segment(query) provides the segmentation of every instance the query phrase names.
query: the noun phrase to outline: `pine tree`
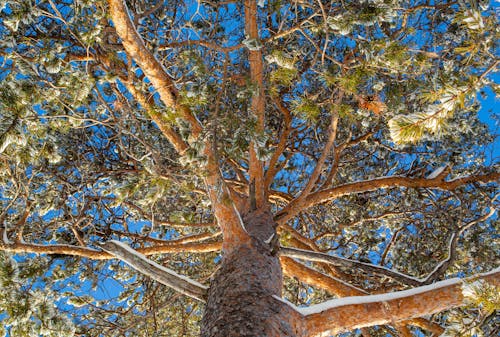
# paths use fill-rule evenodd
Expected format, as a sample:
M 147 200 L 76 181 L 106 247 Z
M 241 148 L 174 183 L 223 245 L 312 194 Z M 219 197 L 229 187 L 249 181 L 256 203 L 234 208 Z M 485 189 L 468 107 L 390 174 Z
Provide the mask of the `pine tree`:
M 479 116 L 482 98 L 499 92 L 492 78 L 500 63 L 495 54 L 500 33 L 495 10 L 483 1 L 364 0 L 360 1 L 287 1 L 38 0 L 1 0 L 0 5 L 0 321 L 0 335 L 13 336 L 360 336 L 492 336 L 499 333 L 499 300 L 498 189 L 499 174 L 494 134 Z

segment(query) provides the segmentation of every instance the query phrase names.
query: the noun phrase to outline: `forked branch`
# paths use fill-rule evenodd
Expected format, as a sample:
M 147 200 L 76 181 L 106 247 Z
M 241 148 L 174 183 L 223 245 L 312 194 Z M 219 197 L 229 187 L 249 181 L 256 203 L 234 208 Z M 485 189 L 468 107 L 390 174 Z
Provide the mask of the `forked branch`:
M 129 15 L 128 9 L 124 0 L 108 0 L 110 14 L 118 34 L 122 41 L 123 46 L 128 55 L 135 60 L 156 89 L 161 99 L 165 105 L 180 114 L 191 125 L 191 133 L 194 138 L 198 138 L 203 130 L 202 126 L 190 109 L 179 102 L 172 80 L 168 75 L 162 65 L 146 47 L 143 40 L 137 31 Z M 206 169 L 207 173 L 204 179 L 217 221 L 222 230 L 224 237 L 224 243 L 223 250 L 228 250 L 239 242 L 248 242 L 250 238 L 244 227 L 239 213 L 233 201 L 231 192 L 222 178 L 217 157 L 213 150 L 212 144 L 206 141 L 203 154 L 207 159 Z

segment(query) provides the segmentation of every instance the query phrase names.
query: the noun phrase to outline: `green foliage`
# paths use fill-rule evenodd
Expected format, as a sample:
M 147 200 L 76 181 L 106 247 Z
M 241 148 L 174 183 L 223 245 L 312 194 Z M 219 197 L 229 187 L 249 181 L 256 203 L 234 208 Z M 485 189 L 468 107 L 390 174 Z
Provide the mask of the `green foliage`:
M 462 88 L 450 88 L 436 92 L 430 92 L 422 96 L 422 100 L 427 106 L 425 111 L 406 115 L 399 115 L 392 118 L 388 123 L 392 140 L 398 144 L 409 143 L 418 141 L 428 134 L 430 134 L 438 137 L 446 131 L 447 121 L 457 109 L 464 108 L 467 95 L 470 90 L 469 88 Z
M 301 97 L 295 104 L 294 113 L 308 122 L 313 122 L 315 121 L 320 117 L 321 109 L 315 101 L 307 97 Z
M 0 295 L 0 312 L 3 316 L 2 321 L 2 325 L 4 330 L 0 332 L 4 333 L 8 332 L 10 336 L 29 337 L 51 337 L 74 336 L 75 328 L 67 315 L 56 308 L 54 302 L 59 296 L 53 291 L 49 289 L 30 289 L 33 281 L 32 277 L 43 272 L 43 267 L 36 261 L 18 263 L 13 257 L 0 252 L 0 285 L 2 288 Z

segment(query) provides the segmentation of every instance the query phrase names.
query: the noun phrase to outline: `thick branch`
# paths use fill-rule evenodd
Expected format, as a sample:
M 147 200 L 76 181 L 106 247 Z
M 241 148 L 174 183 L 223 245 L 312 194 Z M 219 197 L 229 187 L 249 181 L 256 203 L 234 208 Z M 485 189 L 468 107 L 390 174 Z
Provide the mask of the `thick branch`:
M 473 282 L 479 280 L 486 282 L 494 286 L 500 286 L 500 269 L 498 268 L 489 273 L 471 277 L 464 280 L 456 278 L 409 290 L 386 294 L 354 297 L 337 299 L 302 309 L 298 309 L 305 317 L 307 335 L 312 336 L 334 335 L 342 331 L 377 325 L 398 322 L 439 312 L 463 305 L 466 299 L 463 294 L 463 288 L 464 282 Z
M 179 112 L 190 124 L 194 135 L 197 136 L 202 130 L 201 126 L 195 116 L 185 106 L 178 104 L 172 80 L 167 74 L 163 67 L 154 56 L 146 47 L 142 39 L 136 30 L 132 21 L 129 15 L 128 9 L 123 0 L 108 0 L 110 14 L 114 24 L 117 33 L 122 40 L 122 44 L 128 55 L 134 59 L 144 72 L 144 73 L 151 82 L 157 91 L 165 105 Z
M 102 249 L 131 266 L 136 270 L 149 277 L 183 294 L 195 299 L 205 302 L 207 295 L 207 287 L 199 283 L 177 273 L 154 262 L 149 260 L 144 256 L 131 248 L 124 243 L 112 240 L 101 245 Z
M 296 278 L 303 282 L 321 289 L 324 289 L 339 297 L 354 296 L 367 294 L 366 292 L 351 285 L 341 280 L 324 274 L 300 263 L 289 257 L 281 256 L 280 259 L 283 271 L 285 275 Z
M 124 0 L 108 0 L 111 17 L 117 32 L 128 55 L 134 59 L 159 93 L 160 97 L 167 107 L 174 109 L 190 123 L 193 137 L 197 138 L 202 133 L 202 126 L 186 105 L 179 104 L 173 83 L 163 67 L 154 56 L 146 47 L 142 39 L 136 30 L 130 17 Z M 248 242 L 250 238 L 245 229 L 235 205 L 230 191 L 222 178 L 217 157 L 213 150 L 212 144 L 206 141 L 203 154 L 207 159 L 205 182 L 215 215 L 224 236 L 224 250 L 230 249 L 240 243 Z
M 432 188 L 444 190 L 452 190 L 469 183 L 478 182 L 486 182 L 498 181 L 500 178 L 500 172 L 495 172 L 487 174 L 468 176 L 447 181 L 443 180 L 448 173 L 445 169 L 443 173 L 432 179 L 420 178 L 413 178 L 397 176 L 387 177 L 350 183 L 318 191 L 311 194 L 302 200 L 297 201 L 293 201 L 289 204 L 276 215 L 275 219 L 279 224 L 283 223 L 297 215 L 300 212 L 308 208 L 321 203 L 333 200 L 342 196 L 358 193 L 366 192 L 386 188 L 406 187 L 409 188 Z
M 296 278 L 301 281 L 315 287 L 326 290 L 339 297 L 356 296 L 363 296 L 367 294 L 364 290 L 355 287 L 339 279 L 326 275 L 300 263 L 291 258 L 281 255 L 280 259 L 284 274 L 290 277 Z M 443 329 L 439 325 L 422 318 L 415 318 L 400 323 L 407 326 L 408 324 L 418 326 L 434 333 L 442 333 Z

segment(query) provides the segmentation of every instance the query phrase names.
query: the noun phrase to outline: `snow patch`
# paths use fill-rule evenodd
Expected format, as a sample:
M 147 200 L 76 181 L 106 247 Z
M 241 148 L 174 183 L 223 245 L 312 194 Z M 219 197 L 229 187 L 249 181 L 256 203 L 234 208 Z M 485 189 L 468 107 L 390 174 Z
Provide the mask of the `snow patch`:
M 270 242 L 271 242 L 275 235 L 274 233 L 266 240 L 265 241 L 266 244 L 270 244 Z
M 467 298 L 472 299 L 476 297 L 477 297 L 477 289 L 479 289 L 484 286 L 485 282 L 482 280 L 477 280 L 473 282 L 463 282 L 462 287 L 462 294 L 464 298 Z
M 439 175 L 443 173 L 448 166 L 446 165 L 439 167 L 436 169 L 431 173 L 427 176 L 427 179 L 434 179 L 438 177 Z
M 272 295 L 272 297 L 281 302 L 291 307 L 295 310 L 300 312 L 300 308 L 298 307 L 294 304 L 290 302 L 284 298 L 282 298 L 276 295 Z

